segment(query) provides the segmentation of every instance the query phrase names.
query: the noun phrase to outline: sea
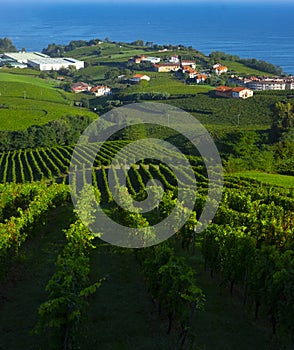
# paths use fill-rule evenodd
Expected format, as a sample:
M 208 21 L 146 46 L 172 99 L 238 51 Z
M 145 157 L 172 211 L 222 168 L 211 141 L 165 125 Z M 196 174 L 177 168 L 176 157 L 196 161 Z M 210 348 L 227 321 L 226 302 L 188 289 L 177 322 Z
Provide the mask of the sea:
M 51 43 L 66 44 L 73 40 L 89 40 L 95 38 L 103 39 L 108 38 L 112 41 L 132 42 L 138 39 L 159 44 L 167 44 L 191 46 L 205 54 L 215 51 L 221 51 L 237 55 L 243 58 L 255 58 L 264 60 L 281 67 L 285 73 L 294 75 L 294 3 L 264 2 L 252 3 L 223 1 L 213 2 L 173 1 L 141 3 L 140 1 L 129 3 L 105 3 L 81 1 L 75 2 L 60 2 L 46 3 L 25 1 L 15 3 L 11 2 L 0 3 L 0 38 L 7 37 L 11 39 L 18 49 L 24 48 L 28 51 L 40 51 Z

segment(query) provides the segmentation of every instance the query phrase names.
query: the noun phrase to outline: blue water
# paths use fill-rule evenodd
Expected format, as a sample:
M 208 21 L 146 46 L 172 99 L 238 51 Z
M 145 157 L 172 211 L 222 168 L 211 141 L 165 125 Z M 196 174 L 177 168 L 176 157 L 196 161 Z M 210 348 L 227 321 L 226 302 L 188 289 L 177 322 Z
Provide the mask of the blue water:
M 107 37 L 111 40 L 129 42 L 139 39 L 160 44 L 181 44 L 193 47 L 206 54 L 216 50 L 236 54 L 243 58 L 253 57 L 259 59 L 263 59 L 282 67 L 285 72 L 294 75 L 294 4 L 247 4 L 242 3 L 232 4 L 219 2 L 215 4 L 196 3 L 134 4 L 119 4 L 67 3 L 56 4 L 20 3 L 16 5 L 0 4 L 0 37 L 10 37 L 18 49 L 25 48 L 29 50 L 41 50 L 50 43 L 66 44 L 71 40 L 99 38 L 103 39 Z

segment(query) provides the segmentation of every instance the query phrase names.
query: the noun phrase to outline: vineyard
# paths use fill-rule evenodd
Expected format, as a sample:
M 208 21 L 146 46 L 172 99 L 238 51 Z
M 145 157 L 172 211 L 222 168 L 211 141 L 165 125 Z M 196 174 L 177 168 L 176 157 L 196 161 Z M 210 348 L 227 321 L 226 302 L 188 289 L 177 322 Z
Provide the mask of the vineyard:
M 63 178 L 63 182 L 68 173 L 74 146 L 58 146 L 58 147 L 30 149 L 17 150 L 0 153 L 0 182 L 4 183 L 8 182 L 21 183 L 48 180 L 52 180 L 55 178 Z M 92 157 L 95 156 L 93 167 L 97 169 L 104 167 L 108 168 L 111 164 L 113 158 L 122 148 L 128 144 L 128 141 L 117 141 L 113 142 L 105 142 L 101 147 L 96 157 L 96 147 L 95 143 L 89 144 L 78 148 L 76 156 L 80 162 L 88 164 Z M 117 167 L 121 168 L 122 165 L 126 165 L 130 160 L 134 159 L 138 151 L 137 146 L 131 146 L 126 153 L 122 150 L 119 154 Z M 198 178 L 202 181 L 206 181 L 201 160 L 192 157 L 191 160 Z M 163 148 L 159 150 L 167 164 L 172 160 L 176 160 L 178 156 L 173 152 Z M 140 151 L 145 153 L 147 158 L 150 153 L 151 146 L 145 150 L 142 146 Z M 169 171 L 164 165 L 161 166 L 163 172 Z
M 236 178 L 227 178 L 221 203 L 211 225 L 198 235 L 193 229 L 203 210 L 207 197 L 207 181 L 203 166 L 197 158 L 189 157 L 199 186 L 193 213 L 185 224 L 171 239 L 157 246 L 129 251 L 144 276 L 149 295 L 164 322 L 168 336 L 176 342 L 179 349 L 190 349 L 195 341 L 195 321 L 205 310 L 207 299 L 206 292 L 199 284 L 196 273 L 202 264 L 195 265 L 194 255 L 202 253 L 203 259 L 203 268 L 213 279 L 220 280 L 223 288 L 227 287 L 232 295 L 241 295 L 240 307 L 245 306 L 254 319 L 265 318 L 275 337 L 270 345 L 275 350 L 278 342 L 290 343 L 294 333 L 293 325 L 294 311 L 293 289 L 294 267 L 294 203 L 293 190 L 263 185 L 253 180 L 242 181 Z M 10 265 L 34 235 L 43 228 L 53 207 L 68 206 L 70 201 L 69 189 L 66 184 L 33 183 L 16 184 L 22 182 L 50 179 L 67 173 L 73 147 L 57 147 L 50 149 L 25 150 L 10 152 L 1 155 L 1 193 L 0 201 L 1 235 L 0 247 L 1 275 L 6 275 Z M 92 268 L 90 262 L 104 248 L 99 234 L 94 236 L 84 225 L 92 222 L 95 213 L 93 202 L 82 203 L 82 210 L 78 215 L 83 218 L 83 223 L 76 217 L 71 225 L 64 230 L 65 243 L 57 258 L 53 275 L 48 277 L 45 297 L 39 305 L 38 320 L 31 328 L 35 337 L 57 349 L 61 348 L 68 349 L 82 346 L 80 328 L 82 320 L 86 320 L 88 307 L 97 302 L 95 295 L 109 283 L 106 275 L 94 279 L 90 277 Z M 104 144 L 96 158 L 92 172 L 97 201 L 107 209 L 112 219 L 128 227 L 146 228 L 140 240 L 152 238 L 157 233 L 148 225 L 168 217 L 177 203 L 177 179 L 167 164 L 174 155 L 166 150 L 166 164 L 149 161 L 148 164 L 140 163 L 129 168 L 124 165 L 132 154 L 120 152 L 119 164 L 111 165 L 111 159 L 127 142 L 120 141 Z M 135 199 L 144 199 L 147 182 L 157 178 L 162 184 L 165 192 L 157 208 L 150 213 L 142 214 L 128 199 L 127 192 Z M 109 170 L 113 171 L 118 196 L 127 204 L 127 211 L 115 205 L 107 177 Z M 85 146 L 85 150 L 79 149 L 80 161 L 88 162 L 90 148 Z M 182 216 L 186 209 L 183 202 L 177 215 Z M 120 173 L 126 174 L 126 184 L 120 182 Z M 89 188 L 85 185 L 82 190 L 87 199 Z M 179 169 L 184 177 L 186 169 Z M 185 182 L 194 180 L 186 176 Z M 108 247 L 115 250 L 119 255 L 120 249 Z M 291 345 L 285 345 L 284 349 L 290 349 Z M 85 178 L 86 170 L 80 177 Z

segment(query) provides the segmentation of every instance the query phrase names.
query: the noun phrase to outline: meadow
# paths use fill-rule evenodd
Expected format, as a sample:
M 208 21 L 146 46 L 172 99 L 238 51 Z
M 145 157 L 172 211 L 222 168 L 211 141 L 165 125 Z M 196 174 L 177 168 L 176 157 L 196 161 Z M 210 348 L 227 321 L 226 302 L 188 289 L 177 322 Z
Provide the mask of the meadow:
M 76 96 L 70 93 L 67 93 L 62 90 L 55 87 L 56 81 L 49 79 L 41 79 L 37 77 L 17 74 L 13 74 L 0 71 L 0 129 L 9 131 L 24 130 L 33 125 L 42 125 L 47 123 L 52 120 L 57 119 L 67 115 L 82 115 L 89 116 L 94 119 L 98 116 L 90 111 L 83 108 L 74 107 L 72 102 Z
M 277 174 L 271 174 L 260 172 L 253 171 L 249 171 L 247 172 L 241 172 L 232 174 L 232 175 L 241 178 L 239 179 L 243 179 L 247 178 L 256 180 L 262 183 L 268 184 L 273 186 L 277 186 L 294 189 L 294 177 L 292 176 L 283 175 Z

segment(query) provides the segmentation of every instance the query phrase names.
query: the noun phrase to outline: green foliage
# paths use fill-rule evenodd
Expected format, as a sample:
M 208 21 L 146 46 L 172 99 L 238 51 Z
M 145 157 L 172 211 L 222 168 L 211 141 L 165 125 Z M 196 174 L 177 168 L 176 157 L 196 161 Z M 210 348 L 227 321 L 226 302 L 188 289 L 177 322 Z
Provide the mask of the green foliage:
M 0 37 L 0 53 L 11 52 L 16 52 L 17 50 L 15 46 L 14 46 L 12 42 L 9 38 L 5 38 L 1 39 Z
M 39 321 L 35 329 L 36 333 L 41 333 L 48 338 L 48 333 L 53 336 L 48 339 L 52 347 L 56 338 L 56 334 L 59 334 L 62 340 L 59 344 L 55 344 L 56 348 L 70 349 L 78 347 L 77 342 L 76 335 L 85 316 L 85 308 L 87 305 L 87 297 L 95 293 L 101 284 L 102 280 L 89 285 L 90 262 L 89 255 L 90 250 L 95 248 L 93 242 L 94 236 L 87 227 L 93 222 L 95 210 L 92 203 L 88 202 L 89 195 L 89 191 L 92 191 L 92 186 L 86 186 L 81 190 L 82 201 L 78 201 L 78 214 L 82 218 L 75 221 L 65 233 L 67 242 L 63 249 L 62 253 L 58 256 L 56 264 L 56 271 L 46 286 L 46 290 L 48 294 L 48 300 L 41 304 L 39 308 Z M 100 193 L 97 193 L 96 199 L 100 201 Z
M 0 151 L 16 150 L 25 148 L 46 147 L 61 145 L 67 145 L 75 143 L 78 139 L 80 135 L 91 122 L 91 118 L 87 116 L 72 116 L 68 115 L 56 120 L 53 120 L 46 124 L 41 126 L 37 125 L 30 126 L 27 130 L 11 131 L 0 131 L 1 138 L 0 141 Z
M 293 286 L 289 279 L 293 269 L 293 243 L 294 202 L 293 195 L 288 191 L 275 190 L 270 186 L 268 190 L 262 186 L 256 187 L 249 186 L 248 188 L 230 189 L 225 189 L 221 205 L 214 219 L 214 223 L 201 233 L 201 248 L 207 267 L 211 268 L 211 273 L 221 273 L 224 283 L 230 282 L 231 294 L 235 284 L 242 286 L 244 293 L 244 303 L 246 303 L 249 292 L 255 301 L 255 317 L 258 318 L 260 305 L 262 305 L 270 319 L 274 334 L 278 323 L 283 331 L 293 334 L 293 327 L 289 325 L 289 320 L 293 315 L 293 308 L 288 306 L 292 299 L 289 293 Z M 289 307 L 286 312 L 285 307 Z
M 46 185 L 36 185 L 30 184 L 23 187 L 19 187 L 15 185 L 5 186 L 1 190 L 10 194 L 13 190 L 12 199 L 7 199 L 5 195 L 1 196 L 1 203 L 2 219 L 6 220 L 0 223 L 0 259 L 3 263 L 8 256 L 17 254 L 19 249 L 29 236 L 33 229 L 46 223 L 46 219 L 49 209 L 69 200 L 69 193 L 68 188 L 64 185 L 53 185 L 48 188 Z M 7 215 L 13 215 L 11 217 Z

